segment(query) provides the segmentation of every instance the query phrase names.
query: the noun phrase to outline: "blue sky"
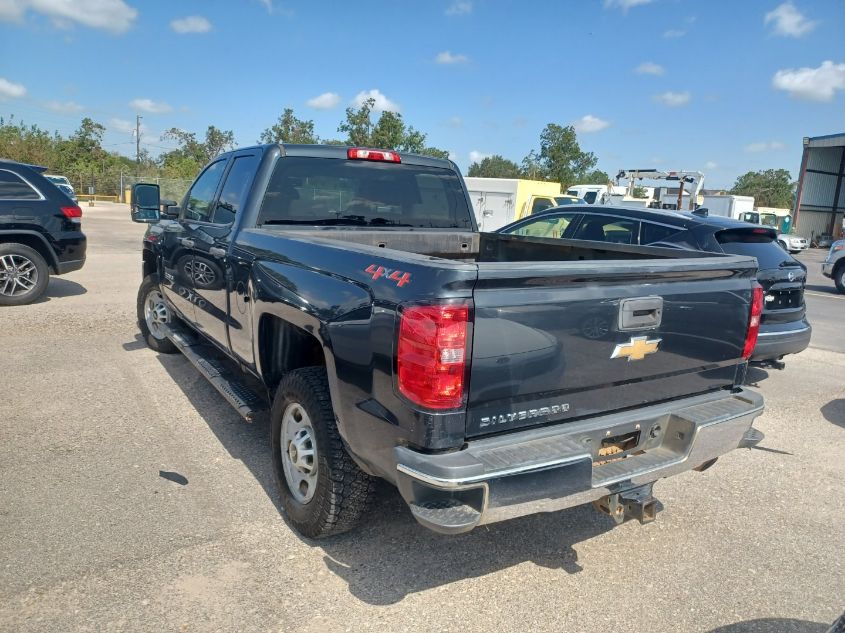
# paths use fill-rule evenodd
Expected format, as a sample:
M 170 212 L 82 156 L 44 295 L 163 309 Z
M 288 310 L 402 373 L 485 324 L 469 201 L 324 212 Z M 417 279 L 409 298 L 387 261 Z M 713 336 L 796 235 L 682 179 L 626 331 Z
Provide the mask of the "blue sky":
M 537 144 L 540 131 L 546 123 L 576 124 L 582 147 L 597 154 L 600 167 L 612 175 L 620 168 L 700 169 L 707 174 L 706 186 L 729 186 L 738 174 L 752 169 L 785 167 L 797 176 L 802 137 L 845 131 L 845 3 L 841 0 L 709 0 L 609 0 L 540 2 L 531 0 L 360 0 L 356 2 L 322 2 L 318 0 L 179 0 L 148 2 L 137 0 L 0 0 L 0 113 L 68 134 L 86 115 L 106 125 L 108 148 L 132 155 L 135 146 L 130 130 L 136 114 L 144 116 L 142 143 L 154 154 L 173 145 L 160 139 L 161 131 L 173 126 L 202 133 L 209 123 L 234 131 L 239 145 L 253 144 L 284 107 L 293 107 L 298 117 L 314 119 L 319 136 L 334 137 L 345 108 L 362 95 L 373 94 L 384 108 L 398 108 L 408 123 L 427 133 L 430 144 L 449 150 L 464 171 L 473 156 L 498 153 L 518 162 Z

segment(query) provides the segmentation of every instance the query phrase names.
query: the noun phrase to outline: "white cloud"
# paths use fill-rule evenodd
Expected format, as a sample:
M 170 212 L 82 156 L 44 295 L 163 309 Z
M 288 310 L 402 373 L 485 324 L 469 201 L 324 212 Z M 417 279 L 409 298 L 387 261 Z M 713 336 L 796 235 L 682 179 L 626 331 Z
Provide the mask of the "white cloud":
M 764 25 L 772 24 L 774 34 L 786 37 L 793 37 L 798 38 L 809 33 L 817 26 L 818 22 L 806 18 L 795 6 L 792 2 L 786 1 L 765 15 L 764 20 Z
M 712 170 L 716 169 L 718 166 L 717 162 L 711 161 L 707 161 L 704 165 L 705 169 Z
M 312 108 L 320 110 L 329 110 L 335 108 L 339 104 L 341 99 L 338 93 L 331 92 L 325 92 L 307 101 L 306 105 Z
M 603 130 L 610 126 L 610 122 L 602 119 L 591 114 L 588 114 L 573 122 L 572 125 L 577 133 L 591 133 Z
M 373 107 L 373 111 L 384 111 L 399 112 L 400 108 L 398 104 L 389 99 L 377 89 L 371 89 L 371 90 L 359 92 L 352 101 L 353 105 L 360 108 L 368 99 L 372 99 L 376 102 Z
M 466 63 L 469 61 L 468 57 L 462 54 L 453 54 L 449 51 L 445 51 L 438 53 L 435 59 L 436 63 L 441 64 L 459 64 Z
M 691 101 L 691 94 L 688 92 L 676 92 L 668 91 L 654 96 L 655 100 L 669 107 L 678 107 L 686 105 Z
M 24 85 L 12 82 L 4 78 L 0 77 L 0 100 L 19 98 L 25 96 L 27 92 L 27 90 Z
M 771 141 L 765 142 L 756 142 L 745 146 L 744 150 L 748 153 L 758 153 L 781 150 L 785 148 L 785 145 L 779 141 Z
M 640 74 L 659 75 L 663 75 L 665 71 L 664 67 L 658 64 L 651 62 L 644 62 L 637 66 L 634 70 L 635 73 Z
M 152 114 L 157 114 L 169 112 L 173 109 L 169 104 L 162 102 L 158 102 L 145 98 L 136 98 L 129 103 L 130 107 L 136 110 Z
M 604 0 L 604 7 L 607 9 L 613 9 L 617 8 L 625 12 L 634 7 L 649 4 L 655 0 Z
M 786 69 L 777 71 L 772 80 L 773 86 L 777 89 L 787 91 L 793 98 L 815 101 L 830 101 L 834 98 L 836 90 L 845 90 L 845 63 L 835 64 L 829 60 L 824 62 L 817 68 Z
M 135 128 L 135 123 L 127 120 L 116 118 L 111 118 L 107 127 L 111 130 L 122 133 L 127 133 L 134 132 Z
M 449 127 L 455 128 L 459 128 L 463 126 L 463 121 L 461 117 L 457 116 L 451 116 L 445 124 Z
M 470 164 L 475 163 L 479 163 L 486 158 L 490 157 L 492 155 L 475 150 L 471 150 L 469 154 L 469 158 Z
M 169 23 L 172 30 L 179 34 L 200 33 L 205 33 L 212 30 L 212 25 L 210 21 L 202 16 L 195 15 L 177 19 L 175 19 Z
M 0 21 L 16 21 L 22 19 L 29 10 L 49 18 L 58 28 L 67 28 L 76 23 L 93 28 L 100 29 L 118 34 L 128 30 L 138 15 L 138 11 L 121 0 L 0 0 Z
M 273 11 L 273 4 L 272 0 L 259 0 L 260 3 L 264 6 L 268 13 L 272 13 Z
M 84 106 L 81 105 L 72 101 L 63 102 L 57 101 L 49 101 L 44 104 L 46 108 L 58 113 L 77 113 L 84 110 Z
M 682 30 L 672 29 L 664 31 L 663 38 L 674 39 L 680 38 L 686 35 L 686 31 Z
M 466 15 L 471 13 L 473 8 L 472 2 L 467 0 L 455 0 L 445 9 L 445 14 L 450 16 L 459 15 Z

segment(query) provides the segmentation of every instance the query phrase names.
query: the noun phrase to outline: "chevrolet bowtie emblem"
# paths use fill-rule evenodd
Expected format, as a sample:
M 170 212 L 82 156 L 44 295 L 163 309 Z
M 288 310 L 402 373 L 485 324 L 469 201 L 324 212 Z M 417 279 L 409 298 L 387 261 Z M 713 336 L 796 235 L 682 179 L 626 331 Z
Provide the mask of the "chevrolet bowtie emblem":
M 658 351 L 658 346 L 662 339 L 650 339 L 646 336 L 640 337 L 632 337 L 629 342 L 625 343 L 617 344 L 611 356 L 611 359 L 626 357 L 629 362 L 644 359 L 646 355 L 652 354 Z

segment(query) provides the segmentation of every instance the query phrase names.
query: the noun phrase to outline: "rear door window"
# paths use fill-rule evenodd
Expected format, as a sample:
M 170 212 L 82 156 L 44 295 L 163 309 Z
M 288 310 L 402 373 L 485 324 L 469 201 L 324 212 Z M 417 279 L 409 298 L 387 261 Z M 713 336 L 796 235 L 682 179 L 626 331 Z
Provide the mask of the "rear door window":
M 796 260 L 780 247 L 769 232 L 759 233 L 752 229 L 732 229 L 721 231 L 716 234 L 716 239 L 725 253 L 737 255 L 752 256 L 757 258 L 760 269 L 770 269 L 788 265 L 800 266 Z
M 574 213 L 561 213 L 559 214 L 548 214 L 525 222 L 503 233 L 515 235 L 535 237 L 558 238 L 564 237 L 566 230 L 578 214 Z
M 638 240 L 639 222 L 634 220 L 598 215 L 585 215 L 572 237 L 574 239 L 609 242 L 620 244 L 636 244 Z
M 642 222 L 642 232 L 640 242 L 643 246 L 658 242 L 673 241 L 668 239 L 683 230 L 676 227 L 672 227 L 648 222 Z
M 11 200 L 38 200 L 42 198 L 39 193 L 20 177 L 16 174 L 7 170 L 0 170 L 0 199 Z

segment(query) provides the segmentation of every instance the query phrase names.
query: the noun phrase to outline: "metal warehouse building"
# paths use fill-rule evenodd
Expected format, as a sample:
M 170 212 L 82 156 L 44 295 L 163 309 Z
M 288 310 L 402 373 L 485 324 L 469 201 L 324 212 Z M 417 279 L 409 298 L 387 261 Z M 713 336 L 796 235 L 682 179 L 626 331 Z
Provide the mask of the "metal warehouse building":
M 820 235 L 831 234 L 838 238 L 843 228 L 843 217 L 845 210 L 845 133 L 815 137 L 804 137 L 803 142 L 803 154 L 793 217 L 797 233 L 811 239 Z

